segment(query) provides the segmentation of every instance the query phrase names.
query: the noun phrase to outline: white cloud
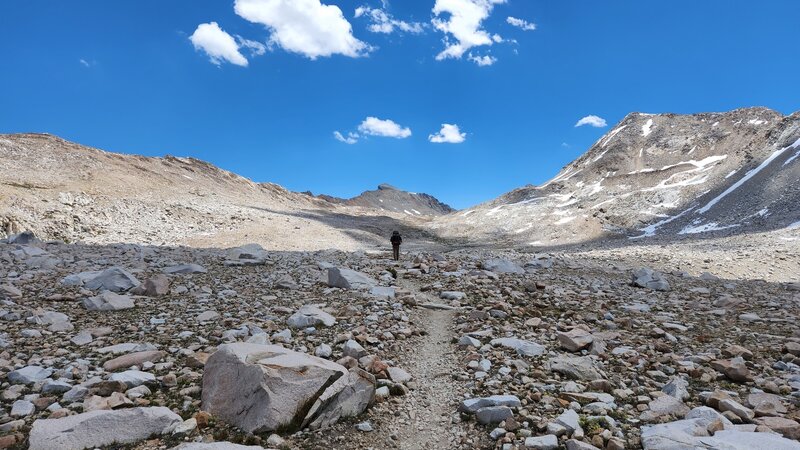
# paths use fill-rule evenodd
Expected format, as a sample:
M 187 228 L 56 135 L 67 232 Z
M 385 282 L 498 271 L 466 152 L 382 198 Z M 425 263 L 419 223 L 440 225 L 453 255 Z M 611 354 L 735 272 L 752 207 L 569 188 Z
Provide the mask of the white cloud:
M 384 120 L 373 117 L 367 117 L 358 127 L 359 132 L 366 135 L 385 137 L 390 137 L 400 139 L 410 137 L 412 133 L 410 128 L 404 127 L 391 120 Z
M 529 22 L 525 20 L 513 17 L 507 17 L 507 23 L 526 31 L 533 31 L 537 28 L 536 24 Z
M 221 29 L 216 22 L 212 22 L 199 25 L 195 31 L 190 37 L 195 49 L 204 51 L 209 57 L 212 63 L 219 65 L 224 61 L 244 67 L 248 66 L 248 61 L 239 51 L 239 47 L 235 40 L 232 36 Z
M 93 64 L 82 58 L 78 60 L 80 64 L 87 68 L 91 67 Z
M 588 125 L 594 127 L 602 128 L 607 126 L 606 120 L 598 116 L 594 115 L 591 115 L 584 117 L 578 121 L 575 125 L 576 128 L 581 126 Z
M 416 22 L 407 22 L 395 19 L 385 10 L 377 8 L 372 8 L 368 6 L 361 6 L 356 9 L 354 16 L 357 18 L 364 16 L 368 17 L 372 23 L 367 28 L 374 33 L 379 33 L 390 34 L 397 30 L 408 33 L 415 34 L 421 34 L 424 30 L 424 24 Z
M 246 39 L 242 37 L 237 35 L 236 38 L 238 42 L 239 47 L 249 50 L 250 54 L 254 56 L 260 56 L 265 54 L 267 49 L 266 45 L 260 42 Z
M 451 143 L 456 144 L 464 142 L 466 138 L 466 133 L 461 132 L 458 125 L 452 124 L 442 124 L 442 128 L 438 133 L 429 135 L 428 140 L 433 143 Z
M 436 56 L 437 61 L 449 58 L 459 59 L 471 48 L 481 46 L 488 46 L 503 39 L 499 36 L 494 37 L 481 28 L 481 23 L 490 15 L 495 4 L 504 4 L 506 0 L 436 0 L 433 10 L 435 17 L 432 21 L 434 27 L 445 34 L 445 49 Z M 450 15 L 445 21 L 440 17 L 444 14 Z
M 351 132 L 345 137 L 342 133 L 338 131 L 334 131 L 334 135 L 335 139 L 341 142 L 352 145 L 358 143 L 359 134 Z
M 276 45 L 285 50 L 303 55 L 313 60 L 319 57 L 327 57 L 338 54 L 351 57 L 364 56 L 373 48 L 353 36 L 351 24 L 347 21 L 338 6 L 322 4 L 320 0 L 235 0 L 234 7 L 236 14 L 251 22 L 263 24 L 270 32 L 269 45 Z
M 481 56 L 477 56 L 470 53 L 468 57 L 469 60 L 475 63 L 479 66 L 489 66 L 494 64 L 497 60 L 496 58 L 488 55 Z

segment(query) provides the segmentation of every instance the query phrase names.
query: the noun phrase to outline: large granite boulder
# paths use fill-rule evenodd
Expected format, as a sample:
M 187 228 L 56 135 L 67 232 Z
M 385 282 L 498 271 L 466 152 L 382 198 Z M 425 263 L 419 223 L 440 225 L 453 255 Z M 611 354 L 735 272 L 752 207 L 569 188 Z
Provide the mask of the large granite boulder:
M 83 299 L 82 303 L 85 308 L 90 311 L 116 311 L 133 308 L 135 305 L 133 299 L 126 295 L 120 295 L 110 291 L 105 291 L 96 296 Z
M 34 421 L 29 438 L 29 450 L 81 450 L 89 448 L 110 446 L 116 444 L 128 444 L 137 442 L 153 436 L 167 433 L 176 425 L 182 423 L 182 418 L 166 407 L 143 407 L 117 410 L 98 410 L 56 419 L 41 419 Z
M 236 426 L 247 432 L 263 432 L 277 430 L 296 430 L 305 426 L 320 427 L 335 423 L 339 418 L 359 415 L 373 402 L 375 393 L 375 379 L 361 370 L 349 371 L 339 364 L 306 354 L 292 351 L 279 346 L 244 343 L 233 343 L 220 346 L 207 362 L 204 369 L 202 397 L 203 409 L 224 421 Z
M 482 267 L 486 270 L 497 273 L 501 273 L 524 274 L 525 270 L 520 266 L 512 261 L 505 259 L 490 259 L 482 263 Z
M 349 269 L 333 267 L 328 269 L 328 285 L 332 287 L 337 287 L 345 289 L 370 289 L 378 284 L 378 282 L 367 275 L 366 274 Z
M 127 291 L 141 284 L 132 274 L 120 267 L 112 267 L 101 272 L 96 276 L 85 282 L 84 287 L 91 290 L 105 290 L 119 293 Z
M 252 243 L 227 250 L 225 265 L 232 266 L 258 265 L 262 265 L 265 263 L 269 256 L 268 252 L 258 244 Z
M 322 325 L 329 327 L 336 324 L 336 319 L 332 315 L 313 305 L 303 305 L 296 313 L 289 317 L 287 323 L 290 328 L 298 329 L 315 326 Z

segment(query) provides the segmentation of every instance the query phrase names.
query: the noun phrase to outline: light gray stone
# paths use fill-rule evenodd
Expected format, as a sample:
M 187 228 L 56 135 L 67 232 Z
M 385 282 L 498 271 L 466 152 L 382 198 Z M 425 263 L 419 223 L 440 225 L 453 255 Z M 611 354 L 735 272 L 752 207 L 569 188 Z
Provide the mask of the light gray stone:
M 29 450 L 81 450 L 89 448 L 110 446 L 114 444 L 129 444 L 143 440 L 155 435 L 165 434 L 182 421 L 181 417 L 165 407 L 148 407 L 113 410 L 99 410 L 56 419 L 41 419 L 34 421 L 29 438 L 30 445 Z
M 96 296 L 83 299 L 82 303 L 85 308 L 90 311 L 116 311 L 130 309 L 135 306 L 133 299 L 126 295 L 120 295 L 110 291 L 105 291 Z
M 54 370 L 38 366 L 27 366 L 20 369 L 15 370 L 8 373 L 7 377 L 10 382 L 14 384 L 33 384 L 36 382 L 44 380 L 51 376 Z
M 186 274 L 203 273 L 207 273 L 207 269 L 201 265 L 195 264 L 183 264 L 181 265 L 171 266 L 163 269 L 162 272 L 169 274 Z
M 557 449 L 559 444 L 558 437 L 552 434 L 548 434 L 543 436 L 531 437 L 526 438 L 524 444 L 526 448 L 538 450 L 553 450 Z
M 238 427 L 247 432 L 260 432 L 278 430 L 295 430 L 312 423 L 316 426 L 334 422 L 340 418 L 360 414 L 374 399 L 375 386 L 374 377 L 361 370 L 349 371 L 340 365 L 326 360 L 273 345 L 235 343 L 220 346 L 206 363 L 203 376 L 202 403 L 204 409 L 220 419 Z
M 498 338 L 490 341 L 491 346 L 500 346 L 514 350 L 520 355 L 530 357 L 543 355 L 547 351 L 545 347 L 541 345 L 531 341 L 514 338 Z
M 131 273 L 120 267 L 113 267 L 103 271 L 93 278 L 85 282 L 84 286 L 88 289 L 93 290 L 104 290 L 118 293 L 127 291 L 141 284 Z
M 512 261 L 505 259 L 490 259 L 482 263 L 482 267 L 486 270 L 497 273 L 524 274 L 525 270 L 517 264 Z
M 370 289 L 378 284 L 378 282 L 364 273 L 358 272 L 350 269 L 333 267 L 328 269 L 328 285 L 332 287 L 338 287 L 344 289 Z
M 303 329 L 309 327 L 321 325 L 328 327 L 335 325 L 337 321 L 332 315 L 313 305 L 303 305 L 296 313 L 289 317 L 287 323 L 290 328 L 299 329 Z
M 595 361 L 589 356 L 580 357 L 566 356 L 558 356 L 560 357 L 551 358 L 548 363 L 552 371 L 559 373 L 575 380 L 591 381 L 603 378 L 596 365 Z

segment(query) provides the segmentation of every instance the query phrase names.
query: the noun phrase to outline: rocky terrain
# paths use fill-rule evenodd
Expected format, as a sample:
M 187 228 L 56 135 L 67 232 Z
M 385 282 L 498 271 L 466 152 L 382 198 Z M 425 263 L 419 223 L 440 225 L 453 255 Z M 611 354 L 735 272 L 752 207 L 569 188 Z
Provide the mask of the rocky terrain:
M 800 113 L 785 116 L 765 108 L 747 108 L 729 112 L 685 115 L 632 113 L 627 116 L 583 155 L 568 165 L 554 178 L 544 185 L 520 188 L 492 201 L 439 219 L 431 226 L 435 232 L 446 237 L 475 236 L 516 245 L 542 246 L 612 239 L 691 239 L 759 232 L 800 226 L 800 183 Z
M 95 245 L 40 242 L 24 234 L 0 245 L 0 324 L 0 445 L 4 448 L 238 448 L 234 444 L 259 448 L 649 448 L 800 448 L 800 283 L 721 279 L 711 274 L 646 267 L 573 256 L 569 253 L 535 254 L 474 250 L 404 254 L 404 262 L 389 261 L 387 252 L 268 252 L 256 244 L 224 250 L 128 245 Z
M 317 196 L 332 203 L 369 208 L 405 214 L 411 216 L 440 216 L 454 212 L 454 209 L 428 194 L 406 192 L 388 184 L 380 184 L 376 190 L 367 191 L 351 199 L 342 199 L 325 195 Z
M 430 196 L 405 194 L 405 198 L 414 200 L 404 208 L 416 208 L 421 214 L 376 209 L 356 202 L 351 206 L 292 192 L 271 183 L 256 183 L 197 159 L 173 157 L 156 158 L 112 153 L 75 144 L 50 135 L 36 134 L 0 135 L 0 229 L 7 234 L 30 230 L 42 237 L 72 242 L 108 244 L 121 242 L 160 245 L 181 245 L 225 247 L 257 242 L 272 250 L 366 249 L 385 242 L 392 230 L 397 229 L 418 241 L 432 241 L 431 235 L 421 229 L 439 203 Z M 387 195 L 399 207 L 398 191 Z
M 796 205 L 800 155 L 797 115 L 786 117 L 762 108 L 689 116 L 632 114 L 548 185 L 520 189 L 486 205 L 451 213 L 434 199 L 385 186 L 349 201 L 319 198 L 253 182 L 192 158 L 122 156 L 80 146 L 46 135 L 0 135 L 0 220 L 8 237 L 0 240 L 0 449 L 234 450 L 239 449 L 625 449 L 800 449 L 800 226 Z M 391 261 L 386 240 L 394 228 L 405 235 L 400 262 Z

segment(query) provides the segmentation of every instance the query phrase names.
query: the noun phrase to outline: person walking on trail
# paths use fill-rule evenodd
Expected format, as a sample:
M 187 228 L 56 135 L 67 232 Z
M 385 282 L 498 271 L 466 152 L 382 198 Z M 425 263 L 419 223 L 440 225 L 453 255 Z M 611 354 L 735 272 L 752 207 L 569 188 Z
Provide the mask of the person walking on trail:
M 394 231 L 392 235 L 390 240 L 392 245 L 393 251 L 393 258 L 395 261 L 399 261 L 400 247 L 402 243 L 402 237 L 398 231 Z

